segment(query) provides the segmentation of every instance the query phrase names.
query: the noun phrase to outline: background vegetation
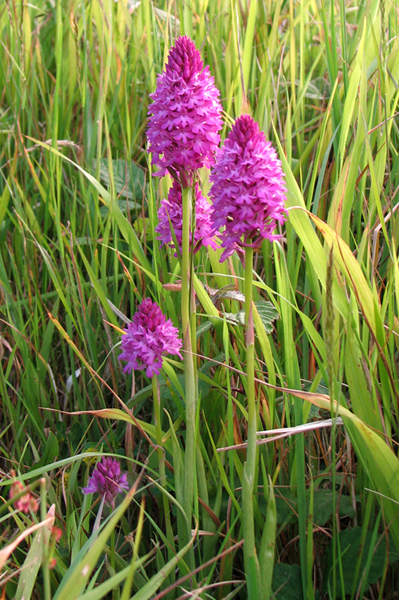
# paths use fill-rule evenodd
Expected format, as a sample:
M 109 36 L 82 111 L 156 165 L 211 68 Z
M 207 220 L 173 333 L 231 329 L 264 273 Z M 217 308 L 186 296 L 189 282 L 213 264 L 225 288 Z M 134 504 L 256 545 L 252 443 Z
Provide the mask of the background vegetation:
M 242 308 L 243 270 L 238 258 L 219 264 L 219 252 L 201 250 L 196 256 L 198 307 L 198 359 L 201 401 L 198 416 L 196 534 L 194 541 L 194 575 L 180 539 L 172 550 L 166 539 L 152 413 L 152 388 L 145 375 L 125 376 L 118 360 L 122 314 L 130 319 L 143 296 L 152 296 L 179 327 L 179 263 L 170 250 L 160 247 L 154 234 L 157 207 L 169 184 L 151 177 L 145 137 L 147 107 L 169 49 L 179 34 L 191 35 L 221 92 L 226 136 L 234 117 L 249 111 L 277 148 L 287 177 L 289 219 L 281 243 L 265 244 L 255 258 L 255 300 L 266 301 L 257 324 L 257 391 L 261 429 L 279 429 L 313 423 L 309 432 L 282 436 L 262 446 L 255 518 L 260 536 L 267 517 L 278 524 L 260 568 L 274 573 L 272 587 L 276 599 L 323 598 L 393 598 L 398 588 L 399 533 L 398 386 L 399 287 L 398 248 L 399 135 L 397 112 L 399 93 L 398 5 L 395 1 L 247 0 L 140 1 L 7 0 L 0 5 L 0 306 L 0 477 L 0 540 L 5 564 L 0 579 L 2 598 L 123 598 L 247 598 L 241 540 L 241 479 L 245 450 L 216 451 L 246 441 L 245 343 L 237 315 Z M 163 422 L 173 532 L 181 512 L 173 500 L 181 493 L 185 429 L 183 380 L 180 361 L 168 360 L 160 382 L 164 411 Z M 98 505 L 81 494 L 94 464 L 103 453 L 120 457 L 133 488 L 98 533 L 93 532 Z M 7 503 L 12 468 L 26 484 L 41 479 L 41 517 L 21 514 Z M 53 552 L 57 564 L 50 571 L 46 527 L 10 547 L 10 543 L 49 512 L 64 534 Z M 330 428 L 314 429 L 315 421 L 341 416 Z M 207 192 L 208 172 L 201 174 Z

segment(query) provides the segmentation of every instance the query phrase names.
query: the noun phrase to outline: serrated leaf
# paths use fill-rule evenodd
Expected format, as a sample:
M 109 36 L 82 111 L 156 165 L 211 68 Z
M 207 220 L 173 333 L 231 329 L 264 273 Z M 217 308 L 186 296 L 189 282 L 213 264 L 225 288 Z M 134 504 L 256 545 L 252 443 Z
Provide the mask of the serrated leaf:
M 257 309 L 260 318 L 265 328 L 266 333 L 269 334 L 273 332 L 273 322 L 279 318 L 279 314 L 271 302 L 265 301 L 259 301 L 254 303 Z M 225 313 L 226 318 L 231 321 L 238 325 L 245 326 L 245 309 L 243 309 L 237 313 Z
M 241 302 L 245 302 L 245 295 L 241 292 L 240 291 L 223 288 L 217 293 L 217 298 L 220 299 L 224 299 L 222 298 L 236 300 Z
M 210 320 L 207 320 L 199 325 L 196 332 L 197 339 L 202 335 L 208 331 L 212 328 L 213 324 Z
M 272 322 L 279 319 L 279 313 L 275 308 L 273 304 L 267 301 L 259 301 L 254 303 L 258 311 L 260 317 L 265 327 L 266 333 L 271 333 L 273 330 Z

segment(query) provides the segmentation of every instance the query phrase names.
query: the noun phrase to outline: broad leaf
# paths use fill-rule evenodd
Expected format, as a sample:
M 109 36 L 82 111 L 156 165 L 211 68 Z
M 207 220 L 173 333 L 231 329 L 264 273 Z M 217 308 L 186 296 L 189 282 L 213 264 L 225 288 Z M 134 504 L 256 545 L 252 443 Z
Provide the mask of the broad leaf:
M 359 584 L 361 578 L 364 573 L 372 541 L 373 533 L 367 530 L 364 546 L 361 547 L 362 527 L 356 527 L 352 529 L 344 529 L 338 534 L 342 568 L 342 572 L 345 594 L 351 593 L 353 584 L 354 568 L 358 559 L 359 553 L 361 553 L 361 564 L 359 576 Z M 382 577 L 387 554 L 386 539 L 384 534 L 380 542 L 372 549 L 373 555 L 369 569 L 367 572 L 367 582 L 366 591 L 368 586 L 376 582 Z M 326 590 L 328 581 L 332 589 L 333 553 L 332 543 L 331 541 L 327 549 L 327 565 L 325 581 L 325 588 Z M 340 570 L 337 563 L 336 570 L 336 598 L 342 598 L 342 590 L 340 576 Z M 399 555 L 395 549 L 393 542 L 389 547 L 389 563 L 396 563 L 399 559 Z
M 273 333 L 273 322 L 279 318 L 279 314 L 271 302 L 265 301 L 259 301 L 254 303 L 257 309 L 260 318 L 265 328 L 267 334 Z M 226 318 L 231 321 L 238 325 L 245 326 L 245 309 L 243 309 L 237 313 L 225 313 Z

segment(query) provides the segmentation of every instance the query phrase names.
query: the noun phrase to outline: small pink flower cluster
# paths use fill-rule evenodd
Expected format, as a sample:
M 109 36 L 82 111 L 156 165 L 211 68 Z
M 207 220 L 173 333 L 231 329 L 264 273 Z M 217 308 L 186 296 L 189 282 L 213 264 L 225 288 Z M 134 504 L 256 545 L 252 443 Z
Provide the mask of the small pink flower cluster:
M 171 225 L 181 254 L 182 246 L 182 231 L 183 227 L 182 210 L 182 198 L 181 187 L 178 181 L 175 180 L 169 194 L 167 199 L 162 200 L 158 215 L 159 223 L 155 230 L 159 235 L 158 239 L 162 240 L 161 247 L 167 243 L 173 249 L 174 247 Z M 194 237 L 194 246 L 193 251 L 196 252 L 203 246 L 210 247 L 216 250 L 217 246 L 214 237 L 215 231 L 211 221 L 212 213 L 211 205 L 207 201 L 202 195 L 198 182 L 196 181 L 193 205 L 196 213 Z
M 37 513 L 38 509 L 38 502 L 34 496 L 28 491 L 23 495 L 13 502 L 16 509 L 26 514 L 33 513 Z M 25 490 L 25 486 L 21 482 L 17 480 L 11 486 L 9 494 L 10 500 Z M 11 471 L 11 476 L 15 478 L 16 474 L 15 471 Z
M 115 507 L 115 499 L 118 493 L 129 490 L 129 485 L 127 481 L 127 474 L 121 472 L 120 464 L 117 460 L 110 457 L 102 457 L 101 461 L 98 462 L 89 480 L 88 486 L 82 490 L 86 494 L 99 493 L 111 507 Z
M 141 304 L 133 319 L 125 329 L 122 338 L 122 347 L 123 353 L 119 356 L 120 360 L 128 361 L 123 371 L 130 373 L 132 369 L 145 370 L 148 377 L 152 377 L 160 373 L 162 366 L 163 355 L 168 353 L 178 355 L 181 359 L 180 351 L 182 343 L 178 336 L 178 330 L 173 325 L 171 320 L 166 320 L 158 305 L 147 297 Z

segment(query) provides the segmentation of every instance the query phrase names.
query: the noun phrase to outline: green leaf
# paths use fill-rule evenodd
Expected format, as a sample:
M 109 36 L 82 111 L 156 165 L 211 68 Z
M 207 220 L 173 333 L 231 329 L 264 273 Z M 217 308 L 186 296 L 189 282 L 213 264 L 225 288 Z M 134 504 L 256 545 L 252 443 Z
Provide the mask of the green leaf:
M 267 334 L 273 333 L 273 322 L 279 318 L 279 314 L 271 302 L 265 301 L 258 301 L 254 303 L 257 309 L 260 318 L 265 328 Z M 243 309 L 237 313 L 225 313 L 226 318 L 231 321 L 238 325 L 245 326 L 245 309 Z
M 314 491 L 314 503 L 313 522 L 318 525 L 324 525 L 332 516 L 334 507 L 333 506 L 333 491 L 320 489 Z M 338 505 L 338 510 L 341 517 L 354 517 L 356 513 L 352 505 L 351 496 L 343 495 L 338 496 L 336 493 L 336 498 Z
M 90 590 L 79 596 L 77 600 L 99 600 L 107 595 L 124 581 L 125 581 L 129 572 L 132 568 L 131 564 L 102 583 L 96 586 L 94 589 Z M 153 553 L 151 551 L 136 561 L 135 562 L 136 569 L 138 569 L 150 559 Z
M 45 465 L 53 462 L 55 458 L 59 455 L 59 447 L 57 437 L 50 430 L 47 440 L 45 449 L 43 454 L 39 461 L 34 465 L 35 468 L 39 468 Z
M 129 161 L 121 159 L 112 159 L 113 176 L 116 194 L 121 197 L 120 206 L 122 211 L 122 206 L 127 207 L 126 199 L 133 200 L 129 205 L 133 208 L 141 209 L 143 197 L 145 199 L 145 177 L 144 170 L 133 161 Z M 109 192 L 110 184 L 110 176 L 108 168 L 108 159 L 100 159 L 100 179 L 106 186 Z M 95 166 L 98 161 L 94 161 Z
M 180 561 L 192 546 L 197 536 L 193 535 L 189 541 L 160 571 L 149 580 L 147 584 L 146 584 L 133 596 L 131 600 L 150 600 L 154 595 L 157 590 L 167 578 L 171 572 L 175 569 Z
M 213 324 L 210 320 L 207 320 L 199 325 L 196 332 L 197 339 L 202 335 L 208 331 L 212 328 Z
M 399 548 L 399 517 L 398 513 L 399 495 L 399 462 L 396 455 L 381 436 L 345 407 L 334 402 L 327 395 L 310 393 L 298 390 L 286 389 L 285 391 L 295 396 L 311 402 L 321 408 L 327 410 L 333 409 L 334 414 L 341 415 L 358 457 L 364 468 L 380 501 L 384 508 L 384 514 L 397 548 Z
M 290 565 L 282 563 L 277 563 L 274 569 L 272 590 L 275 594 L 273 599 L 277 600 L 303 600 L 302 588 L 301 570 L 299 566 L 295 564 L 294 565 Z
M 139 261 L 142 267 L 150 274 L 152 274 L 152 268 L 137 237 L 128 220 L 122 212 L 118 204 L 115 200 L 109 193 L 95 178 L 76 163 L 58 151 L 47 144 L 28 136 L 26 137 L 44 149 L 61 158 L 65 161 L 71 164 L 85 176 L 88 181 L 92 184 L 99 194 L 103 202 L 110 211 L 124 238 L 129 245 L 131 252 Z M 60 294 L 61 300 L 63 300 L 62 291 L 58 288 L 56 283 L 57 290 Z M 67 305 L 67 310 L 70 308 Z
M 338 533 L 340 551 L 342 559 L 342 572 L 345 589 L 345 593 L 349 593 L 352 588 L 353 582 L 354 566 L 356 563 L 360 551 L 362 553 L 361 560 L 361 568 L 359 578 L 359 583 L 365 569 L 372 539 L 372 532 L 367 531 L 363 549 L 360 545 L 362 532 L 362 527 L 356 527 L 352 529 L 345 529 Z M 367 586 L 377 582 L 382 577 L 387 553 L 386 542 L 386 538 L 384 534 L 379 544 L 377 544 L 373 551 L 373 556 L 367 576 Z M 327 567 L 325 581 L 325 590 L 329 581 L 332 588 L 333 552 L 332 540 L 327 549 Z M 399 555 L 395 548 L 394 543 L 389 543 L 389 561 L 391 565 L 399 560 Z M 336 597 L 341 598 L 342 594 L 341 583 L 339 570 L 337 567 L 336 572 Z
M 276 506 L 277 514 L 277 522 L 281 525 L 285 525 L 290 522 L 296 516 L 298 508 L 297 505 L 297 498 L 295 494 L 288 488 L 276 488 L 275 493 Z
M 313 505 L 313 522 L 318 525 L 323 526 L 332 517 L 333 511 L 333 492 L 330 490 L 319 489 L 314 491 Z M 286 524 L 290 522 L 295 518 L 297 510 L 297 499 L 295 494 L 288 489 L 281 488 L 276 495 L 277 517 L 278 524 Z M 336 496 L 338 505 L 338 510 L 341 517 L 352 517 L 356 514 L 352 506 L 352 501 L 350 496 L 344 495 Z

